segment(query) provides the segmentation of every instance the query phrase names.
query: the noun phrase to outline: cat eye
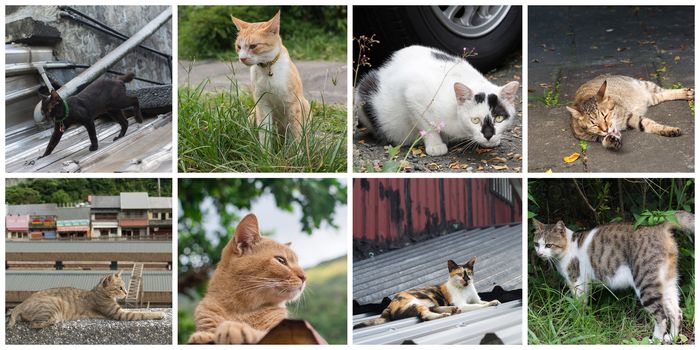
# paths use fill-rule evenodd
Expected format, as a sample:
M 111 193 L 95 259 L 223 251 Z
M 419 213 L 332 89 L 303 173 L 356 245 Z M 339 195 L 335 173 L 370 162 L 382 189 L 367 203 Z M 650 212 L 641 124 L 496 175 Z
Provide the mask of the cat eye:
M 539 243 L 534 243 L 534 247 L 538 248 L 540 245 Z
M 551 244 L 545 244 L 545 248 L 550 248 L 554 245 Z
M 480 118 L 476 117 L 472 118 L 471 121 L 475 124 L 479 124 L 481 122 Z
M 251 50 L 255 49 L 258 45 L 259 44 L 250 44 L 249 47 L 250 51 Z
M 241 48 L 241 47 L 242 46 L 238 45 L 236 46 L 239 51 Z
M 495 121 L 498 123 L 503 122 L 505 119 L 505 117 L 501 115 L 499 115 L 495 117 Z
M 279 262 L 284 265 L 287 265 L 287 261 L 284 257 L 280 256 L 276 256 L 275 259 Z

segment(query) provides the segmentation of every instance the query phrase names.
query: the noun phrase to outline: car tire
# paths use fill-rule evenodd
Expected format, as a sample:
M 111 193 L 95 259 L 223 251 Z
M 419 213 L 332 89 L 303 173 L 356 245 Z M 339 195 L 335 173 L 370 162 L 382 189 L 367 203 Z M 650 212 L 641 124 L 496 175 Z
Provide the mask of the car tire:
M 378 66 L 394 52 L 402 48 L 416 44 L 426 46 L 434 47 L 456 55 L 462 55 L 465 48 L 469 50 L 473 48 L 478 55 L 466 58 L 470 63 L 482 72 L 486 72 L 501 65 L 505 57 L 520 47 L 522 31 L 522 10 L 520 6 L 512 6 L 501 9 L 504 13 L 498 20 L 498 24 L 487 30 L 466 35 L 448 24 L 444 15 L 441 19 L 440 11 L 437 6 L 357 6 L 353 8 L 354 28 L 354 37 L 375 35 L 375 39 L 381 41 L 370 49 L 367 53 L 373 66 Z

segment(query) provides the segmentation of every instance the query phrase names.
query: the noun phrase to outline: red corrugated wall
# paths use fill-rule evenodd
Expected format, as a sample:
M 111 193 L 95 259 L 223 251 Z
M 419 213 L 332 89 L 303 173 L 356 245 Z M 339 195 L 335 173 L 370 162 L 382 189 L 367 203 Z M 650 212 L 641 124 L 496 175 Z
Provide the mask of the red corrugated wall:
M 470 228 L 517 222 L 521 222 L 521 199 L 513 192 L 513 204 L 509 203 L 490 190 L 490 179 L 357 179 L 353 179 L 353 238 L 377 243 L 397 241 L 404 238 L 438 234 L 444 232 L 454 231 L 455 227 Z

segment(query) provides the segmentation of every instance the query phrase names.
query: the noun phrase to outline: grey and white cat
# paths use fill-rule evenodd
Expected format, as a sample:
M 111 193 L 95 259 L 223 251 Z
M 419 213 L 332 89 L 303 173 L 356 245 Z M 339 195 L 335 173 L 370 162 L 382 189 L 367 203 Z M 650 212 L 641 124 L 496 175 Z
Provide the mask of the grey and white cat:
M 519 83 L 514 81 L 500 87 L 490 82 L 464 59 L 432 48 L 420 46 L 412 46 L 396 51 L 383 66 L 366 74 L 356 87 L 356 112 L 360 121 L 378 137 L 383 137 L 394 145 L 411 144 L 422 135 L 427 155 L 435 156 L 443 155 L 449 152 L 446 143 L 452 140 L 466 139 L 483 147 L 493 148 L 499 145 L 504 133 L 508 131 L 515 117 L 515 104 Z

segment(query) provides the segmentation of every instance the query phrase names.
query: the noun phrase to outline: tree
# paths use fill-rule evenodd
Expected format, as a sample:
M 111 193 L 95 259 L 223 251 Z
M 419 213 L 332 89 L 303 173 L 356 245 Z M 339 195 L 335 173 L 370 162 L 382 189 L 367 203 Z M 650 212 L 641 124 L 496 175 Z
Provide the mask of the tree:
M 232 230 L 240 219 L 236 213 L 239 209 L 250 209 L 254 201 L 266 194 L 272 195 L 278 208 L 290 212 L 296 207 L 300 208 L 302 213 L 300 220 L 303 232 L 310 234 L 324 223 L 334 227 L 333 215 L 337 206 L 347 202 L 347 187 L 336 179 L 179 179 L 179 202 L 182 209 L 179 213 L 179 238 L 178 251 L 180 264 L 178 282 L 178 291 L 194 298 L 203 294 L 210 271 L 220 258 L 220 253 L 230 238 Z M 207 212 L 203 213 L 201 205 L 205 200 L 210 201 L 220 217 L 220 228 L 209 233 L 218 237 L 218 242 L 214 243 L 206 236 L 202 221 Z
M 51 202 L 54 203 L 61 205 L 61 204 L 65 204 L 74 203 L 73 199 L 67 192 L 62 189 L 61 189 L 51 194 L 50 199 Z
M 6 190 L 6 201 L 11 204 L 24 204 L 41 203 L 42 196 L 40 192 L 31 188 L 23 187 L 8 187 Z

